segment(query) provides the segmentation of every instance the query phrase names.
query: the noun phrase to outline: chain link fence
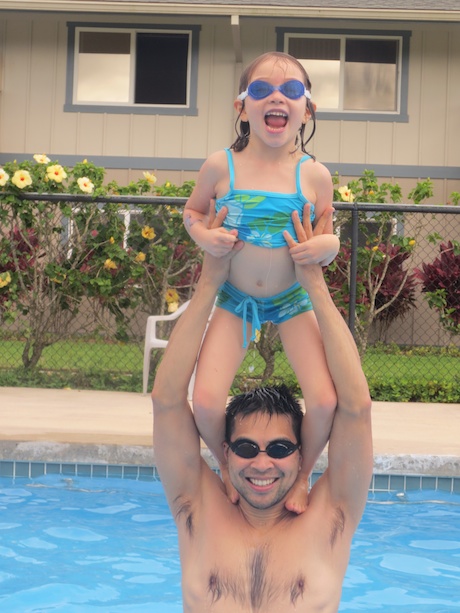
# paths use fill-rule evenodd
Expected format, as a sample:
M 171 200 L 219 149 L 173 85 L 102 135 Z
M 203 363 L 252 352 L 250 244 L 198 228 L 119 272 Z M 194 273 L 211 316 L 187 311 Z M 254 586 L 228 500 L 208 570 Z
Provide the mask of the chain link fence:
M 335 302 L 348 322 L 357 342 L 374 399 L 459 402 L 460 376 L 460 250 L 457 238 L 460 234 L 460 208 L 451 206 L 364 204 L 336 203 L 335 227 L 342 245 L 340 253 L 326 274 Z M 157 314 L 168 306 L 161 295 L 156 311 L 152 313 L 152 300 L 124 308 L 122 300 L 117 303 L 117 310 L 107 308 L 100 296 L 95 297 L 83 292 L 78 309 L 64 309 L 47 332 L 38 362 L 31 367 L 26 358 L 30 356 L 30 311 L 21 312 L 11 321 L 0 307 L 0 385 L 80 388 L 141 391 L 145 326 L 148 315 Z M 231 390 L 235 393 L 257 385 L 285 382 L 298 392 L 296 379 L 283 352 L 275 326 L 265 323 L 259 341 L 251 344 Z M 186 199 L 139 198 L 127 197 L 117 215 L 124 225 L 124 249 L 134 220 L 142 227 L 143 204 L 155 205 L 159 212 L 173 205 L 178 212 Z M 180 287 L 179 297 L 181 302 L 189 297 L 193 286 L 191 282 Z M 157 349 L 151 360 L 151 382 L 163 351 Z M 68 217 L 60 213 L 53 221 L 53 227 L 64 224 L 71 230 Z M 6 278 L 4 259 L 0 261 L 0 289 Z M 120 317 L 125 322 L 123 338 L 120 338 Z M 36 205 L 39 197 L 35 194 L 29 196 Z M 163 332 L 166 337 L 171 330 L 165 325 Z M 69 203 L 69 210 L 76 207 L 76 203 Z M 190 263 L 193 268 L 195 276 L 196 261 Z M 69 258 L 73 251 L 66 247 Z M 49 265 L 51 251 L 47 251 Z

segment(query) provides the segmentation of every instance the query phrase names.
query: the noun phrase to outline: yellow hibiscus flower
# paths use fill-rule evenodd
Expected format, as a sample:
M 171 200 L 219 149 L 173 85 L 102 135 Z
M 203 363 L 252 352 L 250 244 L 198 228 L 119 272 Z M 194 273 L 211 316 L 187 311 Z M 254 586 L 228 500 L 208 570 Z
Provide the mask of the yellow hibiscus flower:
M 67 179 L 67 174 L 62 166 L 58 164 L 48 166 L 46 170 L 48 179 L 53 181 L 56 183 L 61 183 L 66 177 Z
M 155 233 L 154 229 L 149 226 L 144 226 L 142 229 L 142 234 L 143 238 L 150 240 L 153 240 L 155 237 Z
M 5 186 L 9 178 L 9 176 L 3 168 L 0 168 L 0 186 Z
M 94 189 L 94 185 L 90 180 L 90 179 L 86 177 L 82 177 L 77 180 L 77 182 L 79 187 L 82 192 L 88 193 L 92 193 Z
M 48 164 L 51 160 L 44 154 L 35 154 L 33 157 L 35 161 L 39 164 Z
M 173 302 L 168 304 L 168 311 L 169 313 L 173 313 L 173 312 L 177 311 L 179 304 L 178 302 Z
M 169 304 L 171 304 L 179 301 L 179 297 L 177 291 L 171 288 L 166 291 L 165 296 L 165 301 Z
M 115 263 L 109 258 L 105 260 L 104 267 L 107 270 L 115 270 L 117 267 Z
M 154 184 L 157 182 L 157 178 L 154 174 L 147 171 L 146 170 L 143 174 L 144 178 L 151 184 L 153 185 Z
M 340 193 L 341 197 L 344 202 L 353 202 L 354 200 L 354 196 L 350 189 L 347 186 L 343 186 L 338 189 L 339 194 Z
M 136 257 L 135 260 L 137 262 L 144 262 L 146 259 L 146 254 L 143 252 L 139 252 Z
M 11 276 L 9 272 L 5 272 L 0 274 L 0 288 L 2 288 L 8 285 L 11 281 Z
M 32 185 L 32 179 L 30 173 L 26 170 L 17 170 L 14 174 L 11 181 L 14 185 L 20 189 L 23 189 L 28 186 Z

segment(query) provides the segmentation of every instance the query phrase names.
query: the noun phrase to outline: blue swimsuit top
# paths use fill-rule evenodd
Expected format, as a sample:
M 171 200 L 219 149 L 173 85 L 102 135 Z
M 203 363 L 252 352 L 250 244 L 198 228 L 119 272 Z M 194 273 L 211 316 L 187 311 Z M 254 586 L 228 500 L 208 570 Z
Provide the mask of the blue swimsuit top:
M 228 207 L 228 213 L 222 226 L 229 230 L 238 229 L 238 238 L 244 241 L 261 247 L 272 248 L 286 246 L 286 242 L 283 236 L 283 231 L 288 230 L 292 237 L 297 238 L 291 216 L 296 209 L 299 213 L 299 217 L 302 221 L 304 205 L 310 201 L 302 195 L 300 180 L 300 169 L 303 162 L 311 158 L 307 155 L 303 156 L 299 161 L 296 167 L 296 193 L 290 194 L 263 191 L 234 189 L 235 176 L 232 153 L 229 149 L 225 149 L 227 155 L 230 179 L 229 190 L 225 196 L 216 200 L 216 212 L 224 206 Z M 315 218 L 314 206 L 311 202 L 311 211 L 310 215 L 312 224 Z

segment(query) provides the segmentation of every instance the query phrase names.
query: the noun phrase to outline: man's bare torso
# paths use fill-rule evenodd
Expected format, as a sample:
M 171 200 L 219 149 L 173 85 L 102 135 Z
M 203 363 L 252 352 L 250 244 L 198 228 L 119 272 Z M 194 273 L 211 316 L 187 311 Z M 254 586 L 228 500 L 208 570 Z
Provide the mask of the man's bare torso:
M 328 508 L 323 504 L 324 490 L 320 484 L 312 494 L 308 510 L 300 516 L 286 513 L 273 524 L 270 520 L 255 527 L 250 524 L 239 507 L 231 504 L 222 490 L 218 478 L 212 475 L 203 491 L 203 498 L 199 505 L 190 504 L 184 500 L 178 500 L 174 511 L 178 527 L 183 575 L 182 586 L 185 613 L 283 613 L 291 611 L 309 613 L 336 613 L 339 604 L 343 577 L 347 566 L 351 539 L 343 511 L 339 508 Z

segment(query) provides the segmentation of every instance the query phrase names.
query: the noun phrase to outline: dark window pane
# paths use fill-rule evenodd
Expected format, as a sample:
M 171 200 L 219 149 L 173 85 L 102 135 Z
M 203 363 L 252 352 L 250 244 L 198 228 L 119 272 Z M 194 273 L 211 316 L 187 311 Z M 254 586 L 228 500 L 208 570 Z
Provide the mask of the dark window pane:
M 396 64 L 397 60 L 398 41 L 394 40 L 374 40 L 352 39 L 347 39 L 346 44 L 346 62 Z
M 79 53 L 86 53 L 111 54 L 130 54 L 130 34 L 126 33 L 105 32 L 80 32 L 79 45 Z
M 189 39 L 189 34 L 158 33 L 152 34 L 142 33 L 137 35 L 136 44 L 136 52 L 135 103 L 146 104 L 170 104 L 187 105 L 187 74 Z
M 305 38 L 289 38 L 289 53 L 298 59 L 311 59 L 332 60 L 336 60 L 340 59 L 340 39 Z

